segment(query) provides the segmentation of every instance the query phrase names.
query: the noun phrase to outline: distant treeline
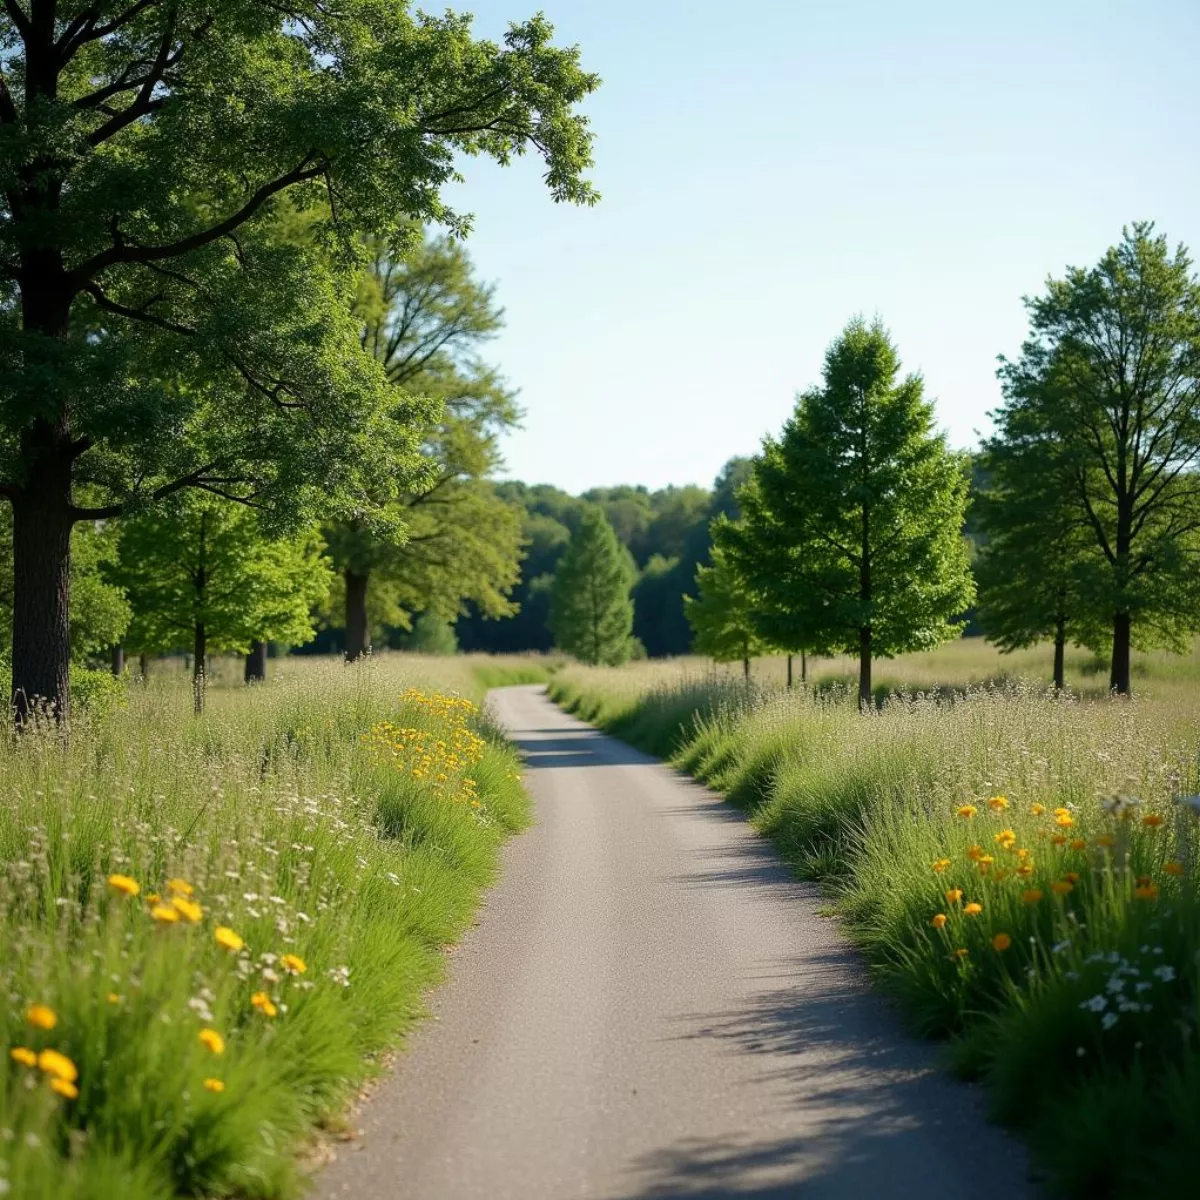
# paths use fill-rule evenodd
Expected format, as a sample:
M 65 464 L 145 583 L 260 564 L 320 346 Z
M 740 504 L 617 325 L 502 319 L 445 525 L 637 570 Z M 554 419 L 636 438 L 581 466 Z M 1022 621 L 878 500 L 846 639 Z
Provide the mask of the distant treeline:
M 577 497 L 550 485 L 503 482 L 496 485 L 498 494 L 524 511 L 523 530 L 527 545 L 520 579 L 511 597 L 519 609 L 514 616 L 498 620 L 484 618 L 473 609 L 459 619 L 456 626 L 460 649 L 501 653 L 550 650 L 554 641 L 548 625 L 551 589 L 556 569 L 589 504 L 599 506 L 637 566 L 638 575 L 632 594 L 634 605 L 634 634 L 647 656 L 656 657 L 684 654 L 691 648 L 692 634 L 684 612 L 684 594 L 695 594 L 696 567 L 708 561 L 710 545 L 709 523 L 717 516 L 737 517 L 735 492 L 749 474 L 749 458 L 732 458 L 722 469 L 711 490 L 697 486 L 669 487 L 655 491 L 632 485 L 592 489 Z

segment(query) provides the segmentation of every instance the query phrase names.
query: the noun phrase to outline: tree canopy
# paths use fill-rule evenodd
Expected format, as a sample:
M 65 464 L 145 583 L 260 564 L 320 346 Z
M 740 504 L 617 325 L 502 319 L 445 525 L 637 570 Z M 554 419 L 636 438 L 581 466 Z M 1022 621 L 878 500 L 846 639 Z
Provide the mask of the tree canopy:
M 128 513 L 185 488 L 202 488 L 264 504 L 279 522 L 302 523 L 318 513 L 375 511 L 422 479 L 421 435 L 433 410 L 388 384 L 380 364 L 362 351 L 351 306 L 364 235 L 397 246 L 414 218 L 464 233 L 470 222 L 441 196 L 465 156 L 486 155 L 502 163 L 530 150 L 541 156 L 554 199 L 589 203 L 590 131 L 576 106 L 598 83 L 580 67 L 578 51 L 553 47 L 551 26 L 540 16 L 510 27 L 502 44 L 474 37 L 468 16 L 414 14 L 406 0 L 285 1 L 225 0 L 8 0 L 0 18 L 0 319 L 0 491 L 13 503 L 15 564 L 13 687 L 19 714 L 38 697 L 66 715 L 70 531 L 74 522 Z M 287 237 L 287 224 L 305 220 L 307 237 Z

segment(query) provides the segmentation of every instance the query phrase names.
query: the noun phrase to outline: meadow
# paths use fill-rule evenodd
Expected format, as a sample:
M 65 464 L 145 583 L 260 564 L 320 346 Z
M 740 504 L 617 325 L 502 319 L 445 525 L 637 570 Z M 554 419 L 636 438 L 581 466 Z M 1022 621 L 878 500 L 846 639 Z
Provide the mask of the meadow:
M 0 739 L 0 1036 L 5 1074 L 0 1093 L 0 1193 L 21 1198 L 157 1200 L 176 1195 L 287 1197 L 302 1191 L 304 1151 L 320 1126 L 337 1132 L 346 1101 L 422 1011 L 422 993 L 441 975 L 444 947 L 459 936 L 496 867 L 500 842 L 529 821 L 517 758 L 477 707 L 487 682 L 538 677 L 537 665 L 393 655 L 349 667 L 326 660 L 279 660 L 267 685 L 242 686 L 231 669 L 218 671 L 204 716 L 193 716 L 190 680 L 169 665 L 101 703 L 78 705 L 68 741 L 53 727 Z
M 1200 1139 L 1200 1012 L 1199 799 L 1200 657 L 1142 656 L 1136 663 L 1133 700 L 1109 699 L 1104 675 L 1086 655 L 1072 658 L 1066 695 L 1047 688 L 1048 651 L 1002 657 L 977 640 L 879 665 L 879 678 L 892 693 L 875 713 L 861 715 L 841 663 L 815 663 L 807 687 L 785 690 L 782 660 L 760 661 L 748 686 L 739 672 L 688 659 L 619 669 L 571 667 L 555 675 L 551 693 L 565 707 L 679 766 L 729 797 L 803 876 L 818 882 L 885 990 L 920 1034 L 945 1039 L 948 1062 L 962 1076 L 986 1080 L 995 1117 L 1024 1131 L 1054 1194 L 1091 1197 L 1188 1194 L 1195 1184 L 1191 1149 Z

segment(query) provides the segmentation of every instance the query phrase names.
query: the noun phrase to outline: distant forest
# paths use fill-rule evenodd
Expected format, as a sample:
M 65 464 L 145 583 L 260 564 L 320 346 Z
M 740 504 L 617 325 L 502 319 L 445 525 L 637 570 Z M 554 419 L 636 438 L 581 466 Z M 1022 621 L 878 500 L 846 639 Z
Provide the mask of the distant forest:
M 638 577 L 632 593 L 635 607 L 634 634 L 649 657 L 687 654 L 693 637 L 684 613 L 683 595 L 694 594 L 696 566 L 708 562 L 710 547 L 709 522 L 719 514 L 736 517 L 735 491 L 749 474 L 749 458 L 733 458 L 723 467 L 711 490 L 696 486 L 672 486 L 656 491 L 632 485 L 592 489 L 576 497 L 551 485 L 504 481 L 495 485 L 500 496 L 524 509 L 525 559 L 512 598 L 520 607 L 514 617 L 487 620 L 473 610 L 458 619 L 456 630 L 460 648 L 465 651 L 511 652 L 551 650 L 553 642 L 548 626 L 550 589 L 556 567 L 588 504 L 599 505 L 638 567 Z

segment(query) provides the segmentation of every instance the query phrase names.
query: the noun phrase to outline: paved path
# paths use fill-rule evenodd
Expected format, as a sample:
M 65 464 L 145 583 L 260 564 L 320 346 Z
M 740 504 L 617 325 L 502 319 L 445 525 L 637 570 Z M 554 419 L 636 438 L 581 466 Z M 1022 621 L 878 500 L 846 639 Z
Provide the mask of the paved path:
M 931 1072 L 932 1049 L 904 1039 L 891 1012 L 866 987 L 862 967 L 818 909 L 813 889 L 796 881 L 734 810 L 661 764 L 561 713 L 533 686 L 494 691 L 491 707 L 525 753 L 538 825 L 506 847 L 503 877 L 454 960 L 451 981 L 432 999 L 435 1018 L 416 1031 L 395 1072 L 360 1113 L 361 1146 L 344 1150 L 318 1181 L 318 1195 L 359 1200 L 626 1200 L 656 1197 L 850 1200 L 899 1197 L 1021 1200 L 1029 1194 L 1023 1156 L 1012 1140 L 983 1122 L 978 1093 Z

